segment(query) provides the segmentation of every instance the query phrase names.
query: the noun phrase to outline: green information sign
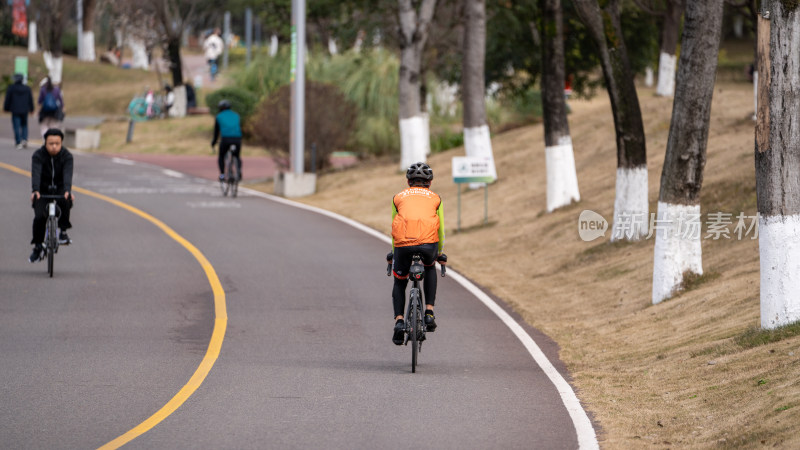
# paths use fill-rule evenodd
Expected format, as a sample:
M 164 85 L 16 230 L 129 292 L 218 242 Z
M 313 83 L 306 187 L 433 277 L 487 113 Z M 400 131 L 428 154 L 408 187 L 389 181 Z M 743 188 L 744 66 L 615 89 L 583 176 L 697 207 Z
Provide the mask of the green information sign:
M 27 83 L 28 75 L 28 57 L 24 56 L 17 56 L 15 59 L 15 66 L 14 73 L 19 73 L 23 75 L 24 79 L 24 83 Z

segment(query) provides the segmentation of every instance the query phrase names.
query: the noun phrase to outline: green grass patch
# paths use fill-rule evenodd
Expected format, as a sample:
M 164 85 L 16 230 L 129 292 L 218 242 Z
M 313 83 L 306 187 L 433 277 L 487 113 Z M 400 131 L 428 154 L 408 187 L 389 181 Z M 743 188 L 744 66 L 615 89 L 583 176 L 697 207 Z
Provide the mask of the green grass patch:
M 759 328 L 750 328 L 742 334 L 734 338 L 735 343 L 744 349 L 752 348 L 776 342 L 790 338 L 800 336 L 800 321 L 771 330 L 763 330 Z

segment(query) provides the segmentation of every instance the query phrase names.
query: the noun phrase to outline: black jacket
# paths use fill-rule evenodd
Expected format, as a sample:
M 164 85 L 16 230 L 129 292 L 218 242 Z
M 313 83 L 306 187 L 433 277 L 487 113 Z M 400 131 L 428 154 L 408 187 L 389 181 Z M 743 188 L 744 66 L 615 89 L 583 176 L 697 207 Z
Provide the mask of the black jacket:
M 66 147 L 62 147 L 61 151 L 55 156 L 51 157 L 44 145 L 33 153 L 31 169 L 32 191 L 37 191 L 41 194 L 59 195 L 72 190 L 73 164 L 73 157 Z M 49 191 L 48 187 L 54 182 L 57 188 L 55 192 Z
M 18 115 L 26 115 L 34 111 L 34 105 L 31 88 L 19 82 L 10 85 L 7 89 L 4 104 L 4 110 Z

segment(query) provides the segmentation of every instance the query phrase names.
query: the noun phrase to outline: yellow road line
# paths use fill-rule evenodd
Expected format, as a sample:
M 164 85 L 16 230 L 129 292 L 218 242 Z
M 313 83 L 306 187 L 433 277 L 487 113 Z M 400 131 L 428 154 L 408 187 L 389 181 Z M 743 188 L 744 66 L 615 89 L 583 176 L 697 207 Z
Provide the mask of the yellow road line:
M 214 295 L 215 315 L 215 322 L 208 348 L 200 364 L 186 384 L 160 409 L 140 424 L 113 440 L 104 445 L 99 449 L 117 449 L 151 429 L 166 418 L 185 402 L 200 386 L 212 368 L 219 355 L 227 325 L 227 318 L 225 294 L 220 281 L 212 265 L 196 247 L 161 221 L 139 209 L 115 199 L 95 192 L 78 187 L 73 187 L 73 191 L 105 201 L 135 214 L 149 221 L 189 251 L 201 265 L 205 272 Z M 0 162 L 0 167 L 15 173 L 30 177 L 30 173 L 16 167 Z

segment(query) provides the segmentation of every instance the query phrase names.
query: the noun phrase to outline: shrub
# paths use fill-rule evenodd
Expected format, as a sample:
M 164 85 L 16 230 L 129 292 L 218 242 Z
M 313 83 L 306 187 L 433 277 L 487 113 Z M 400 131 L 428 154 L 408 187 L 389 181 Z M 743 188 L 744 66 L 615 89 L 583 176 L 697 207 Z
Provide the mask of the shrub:
M 333 151 L 343 148 L 352 137 L 357 115 L 356 107 L 346 99 L 342 93 L 333 85 L 306 81 L 305 108 L 305 145 L 308 150 L 315 144 L 317 151 L 316 168 L 323 169 L 329 165 L 329 157 Z M 255 138 L 268 148 L 279 166 L 286 168 L 290 149 L 290 116 L 291 88 L 286 84 L 262 102 L 250 122 L 250 129 Z M 306 168 L 311 168 L 310 151 L 304 151 Z
M 253 114 L 258 98 L 249 90 L 238 87 L 225 87 L 206 95 L 206 102 L 212 115 L 216 115 L 219 111 L 217 106 L 220 101 L 225 99 L 231 102 L 231 109 L 239 114 L 244 122 Z

